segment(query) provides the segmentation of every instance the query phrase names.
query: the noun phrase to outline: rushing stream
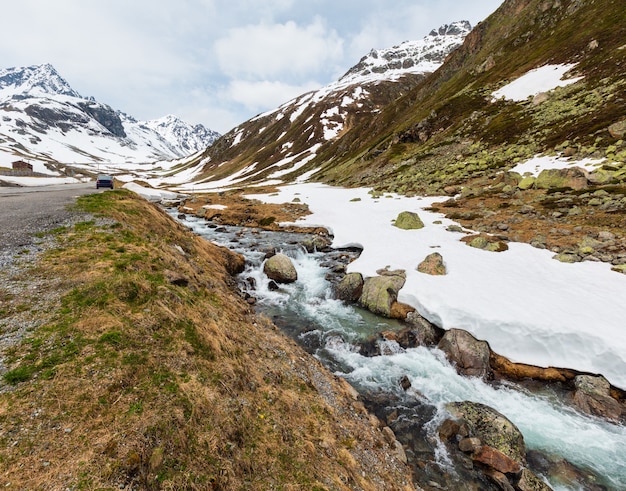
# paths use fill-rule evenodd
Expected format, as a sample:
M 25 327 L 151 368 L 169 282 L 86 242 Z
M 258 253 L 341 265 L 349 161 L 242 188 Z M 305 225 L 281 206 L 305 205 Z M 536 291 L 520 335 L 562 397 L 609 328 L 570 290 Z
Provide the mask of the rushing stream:
M 438 465 L 445 469 L 450 463 L 445 449 L 436 436 L 438 424 L 447 416 L 443 407 L 447 402 L 469 400 L 485 404 L 496 409 L 510 419 L 523 433 L 527 449 L 571 462 L 579 468 L 596 476 L 597 489 L 626 490 L 626 428 L 583 415 L 560 403 L 557 395 L 546 390 L 533 392 L 508 384 L 491 385 L 479 379 L 459 376 L 440 350 L 429 348 L 403 349 L 393 342 L 385 341 L 381 347 L 382 356 L 367 357 L 360 354 L 357 344 L 384 330 L 400 329 L 401 323 L 381 318 L 334 299 L 331 293 L 326 253 L 307 253 L 299 246 L 296 234 L 244 230 L 236 227 L 216 228 L 200 218 L 188 217 L 182 222 L 208 240 L 228 247 L 246 255 L 248 268 L 241 276 L 241 286 L 257 299 L 257 309 L 273 319 L 276 324 L 334 372 L 345 378 L 363 394 L 385 394 L 385 399 L 401 407 L 400 416 L 411 419 L 418 410 L 407 409 L 407 400 L 412 399 L 422 405 L 420 426 L 426 439 L 432 442 Z M 298 272 L 298 282 L 274 290 L 268 288 L 268 279 L 261 270 L 266 251 L 273 246 L 291 256 Z M 585 485 L 556 483 L 550 485 L 556 490 L 579 490 L 588 489 Z M 397 382 L 406 375 L 412 386 L 405 392 Z M 388 415 L 392 403 L 384 403 Z M 417 455 L 417 449 L 407 455 Z

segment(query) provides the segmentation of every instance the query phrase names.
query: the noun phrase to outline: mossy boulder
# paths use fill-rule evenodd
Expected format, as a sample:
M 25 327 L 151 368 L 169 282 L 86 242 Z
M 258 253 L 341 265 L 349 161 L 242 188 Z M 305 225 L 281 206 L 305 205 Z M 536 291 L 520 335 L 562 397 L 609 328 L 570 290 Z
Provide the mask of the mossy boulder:
M 364 281 L 362 293 L 359 299 L 359 304 L 373 313 L 387 317 L 391 317 L 391 310 L 393 303 L 397 301 L 398 293 L 406 281 L 406 272 L 403 270 L 387 271 L 389 270 L 380 270 L 376 272 L 380 275 L 368 278 Z
M 406 230 L 420 229 L 424 227 L 424 224 L 417 213 L 408 211 L 404 211 L 399 214 L 393 225 L 401 229 Z
M 603 169 L 598 169 L 593 172 L 589 173 L 587 176 L 588 181 L 592 184 L 598 185 L 607 184 L 617 180 L 614 174 L 616 173 Z
M 297 281 L 298 275 L 295 266 L 289 257 L 283 254 L 277 254 L 266 260 L 263 269 L 264 273 L 272 280 L 278 283 L 288 284 Z
M 479 235 L 464 241 L 471 247 L 488 251 L 493 252 L 502 252 L 508 250 L 508 245 L 504 242 L 494 239 Z
M 613 271 L 624 274 L 626 274 L 626 264 L 621 264 L 623 265 L 618 265 L 611 268 L 612 270 Z
M 572 252 L 565 252 L 554 255 L 553 258 L 561 262 L 566 263 L 572 264 L 573 263 L 579 262 L 583 259 L 577 254 Z
M 465 423 L 469 431 L 469 436 L 479 438 L 483 444 L 492 447 L 522 465 L 526 464 L 526 450 L 523 435 L 517 427 L 501 413 L 487 405 L 469 401 L 447 403 L 445 407 L 452 416 Z
M 364 282 L 362 275 L 359 273 L 347 273 L 335 287 L 335 296 L 337 299 L 352 303 L 358 301 L 362 293 Z
M 534 176 L 526 176 L 519 182 L 518 187 L 521 190 L 526 190 L 530 189 L 535 185 L 536 179 Z
M 535 187 L 538 189 L 549 189 L 570 188 L 575 190 L 579 190 L 588 188 L 588 182 L 584 171 L 576 166 L 571 168 L 559 169 L 545 169 L 540 172 L 535 181 Z

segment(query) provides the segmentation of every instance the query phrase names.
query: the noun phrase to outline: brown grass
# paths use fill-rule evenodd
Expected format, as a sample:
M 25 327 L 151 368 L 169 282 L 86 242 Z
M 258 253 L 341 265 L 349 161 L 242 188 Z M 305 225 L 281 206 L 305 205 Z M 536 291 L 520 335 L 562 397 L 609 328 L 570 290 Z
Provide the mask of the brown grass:
M 9 368 L 33 366 L 32 376 L 0 395 L 0 486 L 10 489 L 209 489 L 222 490 L 261 489 L 307 490 L 340 489 L 413 489 L 407 468 L 393 455 L 380 430 L 343 381 L 335 378 L 265 319 L 255 315 L 234 288 L 231 272 L 240 265 L 240 258 L 197 237 L 175 223 L 162 210 L 126 192 L 117 191 L 83 199 L 84 208 L 113 218 L 117 225 L 76 227 L 60 237 L 59 247 L 40 261 L 36 274 L 59 278 L 62 299 L 50 322 L 30 334 L 16 349 Z M 176 286 L 165 279 L 165 270 L 175 271 L 189 280 L 187 286 Z

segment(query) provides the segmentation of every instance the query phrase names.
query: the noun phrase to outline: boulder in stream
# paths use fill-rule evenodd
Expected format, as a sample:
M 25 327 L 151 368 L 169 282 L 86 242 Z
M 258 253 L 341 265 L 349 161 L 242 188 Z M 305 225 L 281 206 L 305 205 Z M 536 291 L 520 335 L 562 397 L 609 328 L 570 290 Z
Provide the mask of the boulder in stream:
M 264 264 L 263 271 L 269 278 L 277 283 L 284 283 L 282 284 L 292 283 L 296 281 L 298 277 L 294 264 L 288 256 L 279 253 L 267 259 Z
M 406 281 L 406 272 L 403 270 L 396 270 L 392 271 L 386 270 L 377 270 L 378 276 L 367 278 L 364 283 L 362 293 L 359 299 L 359 303 L 365 308 L 376 314 L 391 318 L 391 309 L 392 305 L 397 299 L 398 293 Z
M 477 438 L 483 443 L 481 450 L 486 446 L 491 447 L 522 466 L 526 464 L 526 453 L 523 435 L 517 427 L 501 413 L 486 405 L 470 401 L 454 402 L 446 404 L 446 408 L 452 416 L 463 422 L 469 430 L 469 436 Z
M 347 273 L 335 287 L 335 297 L 340 300 L 352 303 L 357 302 L 362 294 L 364 282 L 362 275 L 359 273 Z
M 573 401 L 576 406 L 585 413 L 611 420 L 615 422 L 619 422 L 623 419 L 624 409 L 620 403 L 610 395 L 610 384 L 603 376 L 577 375 L 574 380 L 576 390 L 573 396 Z
M 490 350 L 487 342 L 478 340 L 472 336 L 469 332 L 458 329 L 450 329 L 445 333 L 438 346 L 446 355 L 449 360 L 456 366 L 458 372 L 463 375 L 480 377 L 485 378 L 490 374 Z

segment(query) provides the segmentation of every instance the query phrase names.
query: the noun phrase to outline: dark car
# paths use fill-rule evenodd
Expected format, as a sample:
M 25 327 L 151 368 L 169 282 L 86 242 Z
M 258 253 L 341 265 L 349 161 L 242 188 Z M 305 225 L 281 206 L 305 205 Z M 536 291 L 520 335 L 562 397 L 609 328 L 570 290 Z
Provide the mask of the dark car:
M 99 175 L 97 178 L 96 183 L 96 187 L 97 189 L 102 188 L 108 188 L 112 189 L 114 188 L 114 184 L 112 176 L 106 175 Z

